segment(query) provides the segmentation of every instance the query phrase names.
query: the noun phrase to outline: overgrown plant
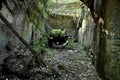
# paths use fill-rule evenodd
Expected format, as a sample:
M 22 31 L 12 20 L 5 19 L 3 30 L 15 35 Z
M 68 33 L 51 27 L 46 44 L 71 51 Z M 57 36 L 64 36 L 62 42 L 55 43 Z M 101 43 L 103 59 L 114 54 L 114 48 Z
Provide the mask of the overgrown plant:
M 46 51 L 47 41 L 48 43 L 47 39 L 48 37 L 48 33 L 46 33 L 46 32 L 42 30 L 43 26 L 41 28 L 41 24 L 42 26 L 44 22 L 44 19 L 47 19 L 48 17 L 49 12 L 46 11 L 46 9 L 49 4 L 49 0 L 33 0 L 35 1 L 28 0 L 30 1 L 25 0 L 27 4 L 25 4 L 30 6 L 27 8 L 28 19 L 29 17 L 30 22 L 32 22 L 34 26 L 33 28 L 35 32 L 36 31 L 39 30 L 40 32 L 40 36 L 41 36 L 39 40 L 35 40 L 33 43 L 33 49 L 39 53 L 44 53 L 42 52 Z
M 39 40 L 35 40 L 33 43 L 33 49 L 38 52 L 41 53 L 45 52 L 47 50 L 48 40 L 49 34 L 45 32 L 40 34 L 42 35 L 41 38 Z
M 46 11 L 46 9 L 49 3 L 49 0 L 35 0 L 33 1 L 32 1 L 28 3 L 29 7 L 27 9 L 27 13 L 30 21 L 34 24 L 36 28 L 38 28 L 44 20 L 45 19 L 49 18 L 48 17 L 49 12 Z
M 55 56 L 56 50 L 52 49 L 47 49 L 47 55 L 45 56 L 45 60 L 54 60 L 55 58 Z

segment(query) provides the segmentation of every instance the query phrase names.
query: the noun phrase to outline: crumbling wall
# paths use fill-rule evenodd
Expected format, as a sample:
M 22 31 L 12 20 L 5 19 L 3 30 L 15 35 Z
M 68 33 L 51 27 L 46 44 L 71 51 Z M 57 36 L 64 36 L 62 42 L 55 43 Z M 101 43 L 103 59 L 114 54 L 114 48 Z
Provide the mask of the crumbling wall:
M 90 10 L 91 14 L 95 24 L 94 27 L 93 33 L 90 33 L 90 35 L 93 35 L 93 38 L 90 51 L 92 50 L 92 51 L 94 58 L 94 64 L 99 75 L 103 80 L 120 80 L 120 76 L 119 78 L 120 72 L 120 61 L 119 63 L 120 57 L 120 23 L 120 15 L 119 17 L 120 9 L 120 1 L 118 0 L 89 0 L 91 1 L 85 0 L 81 0 Z M 85 41 L 84 39 L 85 36 L 78 36 L 82 38 L 80 38 L 80 42 L 84 44 L 86 43 L 86 41 L 89 42 L 89 39 Z M 82 27 L 83 29 L 83 31 L 87 29 L 87 27 Z M 84 24 L 86 21 L 83 20 Z M 87 32 L 83 33 L 86 34 L 87 34 Z M 87 22 L 86 24 L 88 24 Z M 82 32 L 81 33 L 82 35 Z
M 75 32 L 75 29 L 77 25 L 77 17 L 73 16 L 62 15 L 61 13 L 61 15 L 57 14 L 51 14 L 49 18 L 47 19 L 46 24 L 50 26 L 51 28 L 56 29 L 64 28 L 69 35 L 73 36 Z
M 107 43 L 106 47 L 106 51 L 109 56 L 109 64 L 108 62 L 105 68 L 107 77 L 110 79 L 108 80 L 120 80 L 120 75 L 119 77 L 120 73 L 120 61 L 119 63 L 120 57 L 120 14 L 119 16 L 120 10 L 120 1 L 118 0 L 107 0 L 106 9 L 106 22 L 107 30 L 106 45 Z
M 30 42 L 31 38 L 32 30 L 32 24 L 29 22 L 27 17 L 25 13 L 24 4 L 21 3 L 20 6 L 21 6 L 20 8 L 15 5 L 14 3 L 9 0 L 8 1 L 9 7 L 12 11 L 13 13 L 10 12 L 7 7 L 3 4 L 1 5 L 3 5 L 1 11 L 0 11 L 3 16 L 4 14 L 4 16 L 14 28 L 27 42 Z M 5 46 L 8 44 L 12 46 L 10 47 L 22 46 L 21 42 L 17 39 L 17 38 L 7 27 L 1 20 L 0 22 L 0 34 L 1 32 L 0 37 L 0 48 L 2 49 L 4 48 L 5 50 Z
M 94 31 L 94 22 L 91 16 L 90 10 L 89 10 L 85 5 L 83 9 L 85 10 L 85 11 L 84 15 L 79 16 L 83 18 L 84 19 L 79 19 L 83 21 L 78 21 L 82 23 L 78 25 L 80 27 L 78 33 L 78 42 L 85 46 L 86 47 L 90 48 L 92 44 Z M 82 10 L 82 11 L 83 11 L 84 10 Z M 82 13 L 82 12 L 81 11 L 81 13 Z

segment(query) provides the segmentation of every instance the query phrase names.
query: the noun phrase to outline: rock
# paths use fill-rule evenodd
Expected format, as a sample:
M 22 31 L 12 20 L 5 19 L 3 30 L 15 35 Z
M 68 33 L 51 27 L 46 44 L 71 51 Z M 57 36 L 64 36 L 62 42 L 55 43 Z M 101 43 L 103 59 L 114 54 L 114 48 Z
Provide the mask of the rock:
M 73 53 L 75 51 L 72 50 L 68 50 L 69 53 Z

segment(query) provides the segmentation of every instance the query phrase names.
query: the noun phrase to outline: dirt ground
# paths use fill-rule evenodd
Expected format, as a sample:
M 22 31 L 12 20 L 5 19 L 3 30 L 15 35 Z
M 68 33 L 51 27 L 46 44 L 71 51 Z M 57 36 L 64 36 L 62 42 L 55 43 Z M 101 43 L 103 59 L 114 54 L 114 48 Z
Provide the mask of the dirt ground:
M 56 49 L 48 50 L 47 54 L 46 52 L 47 56 L 45 56 L 45 61 L 49 64 L 61 74 L 61 79 L 59 80 L 101 80 L 98 75 L 95 68 L 92 64 L 92 60 L 91 60 L 90 56 L 92 57 L 89 53 L 83 50 L 83 46 L 82 48 L 79 44 L 75 44 L 73 48 L 71 49 Z
M 21 79 L 16 76 L 17 75 L 12 74 L 8 75 L 4 75 L 0 72 L 0 79 L 7 80 L 101 80 L 98 75 L 95 68 L 92 64 L 91 55 L 83 49 L 84 48 L 79 45 L 81 44 L 74 44 L 73 48 L 69 49 L 68 48 L 60 49 L 47 49 L 47 51 L 43 54 L 44 56 L 44 60 L 50 67 L 54 69 L 60 74 L 59 78 L 55 78 L 57 77 L 53 75 L 48 77 L 44 77 L 44 79 L 40 74 L 36 74 L 36 72 L 34 78 L 32 75 L 30 79 L 23 79 L 25 78 Z M 6 53 L 3 51 L 0 55 L 0 64 L 1 64 L 3 64 L 3 58 L 4 58 L 10 54 Z M 23 54 L 24 53 L 28 55 L 29 51 L 25 51 L 21 50 L 17 52 L 21 54 Z M 38 71 L 42 68 L 36 67 L 30 70 L 33 70 L 37 72 L 40 72 Z M 21 65 L 23 64 L 18 62 L 20 61 L 16 61 L 16 65 Z M 0 69 L 1 71 L 2 66 L 0 65 Z M 27 60 L 25 59 L 23 58 L 23 60 Z M 17 58 L 13 59 L 14 60 Z

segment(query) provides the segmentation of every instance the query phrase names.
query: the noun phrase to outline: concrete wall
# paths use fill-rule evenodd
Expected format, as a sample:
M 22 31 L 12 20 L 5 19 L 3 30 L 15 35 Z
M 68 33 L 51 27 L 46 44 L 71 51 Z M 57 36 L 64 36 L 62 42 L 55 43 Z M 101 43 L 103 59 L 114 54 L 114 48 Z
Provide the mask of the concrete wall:
M 89 10 L 86 6 L 84 9 L 85 9 L 85 13 L 83 18 L 82 25 L 78 25 L 82 27 L 79 28 L 78 37 L 78 42 L 82 44 L 86 47 L 89 47 L 90 48 L 92 44 L 94 32 L 94 23 Z
M 106 46 L 107 50 L 106 48 L 107 53 L 109 56 L 109 61 L 106 66 L 105 71 L 106 69 L 107 78 L 108 76 L 109 80 L 120 80 L 120 75 L 119 77 L 120 73 L 120 13 L 119 15 L 120 11 L 120 1 L 118 0 L 107 0 L 106 7 L 106 24 L 108 32 L 107 34 L 107 38 L 106 43 L 107 41 L 106 45 L 107 44 Z
M 25 13 L 24 6 L 23 4 L 21 8 L 14 7 L 16 6 L 13 4 L 14 3 L 9 1 L 9 5 L 11 5 L 10 8 L 12 8 L 14 14 L 11 14 L 8 10 L 3 4 L 3 6 L 0 12 L 4 15 L 4 16 L 10 23 L 19 34 L 28 42 L 30 42 L 31 39 L 32 25 L 28 20 L 28 19 Z M 1 50 L 3 47 L 4 49 L 6 45 L 9 41 L 11 45 L 12 46 L 14 47 L 22 45 L 21 43 L 17 38 L 7 27 L 1 20 L 0 22 L 0 46 Z
M 70 3 L 80 1 L 78 0 L 50 0 L 53 1 L 55 3 Z
M 51 28 L 59 29 L 63 27 L 63 25 L 65 29 L 68 34 L 72 36 L 74 35 L 76 26 L 77 26 L 77 17 L 64 15 L 60 14 L 62 15 L 56 14 L 51 14 L 51 15 L 46 22 Z
M 91 45 L 92 53 L 93 51 L 94 59 L 94 64 L 98 73 L 103 80 L 120 80 L 120 48 L 120 13 L 120 2 L 119 0 L 99 0 L 101 2 L 103 1 L 103 5 L 100 7 L 99 6 L 101 5 L 97 5 L 98 10 L 95 10 L 99 12 L 100 12 L 99 17 L 99 19 L 95 27 L 93 28 L 94 25 L 90 26 L 87 25 L 91 23 L 91 20 L 87 20 L 87 18 L 83 19 L 82 26 L 79 31 L 79 42 L 80 42 L 85 46 Z M 102 24 L 98 22 L 101 21 L 102 23 Z M 100 11 L 99 9 L 101 8 L 102 10 Z M 89 39 L 93 37 L 93 40 L 91 39 Z M 92 40 L 92 44 L 91 44 L 91 40 Z M 93 0 L 96 1 L 98 1 L 97 0 Z M 90 36 L 87 36 L 88 35 Z

